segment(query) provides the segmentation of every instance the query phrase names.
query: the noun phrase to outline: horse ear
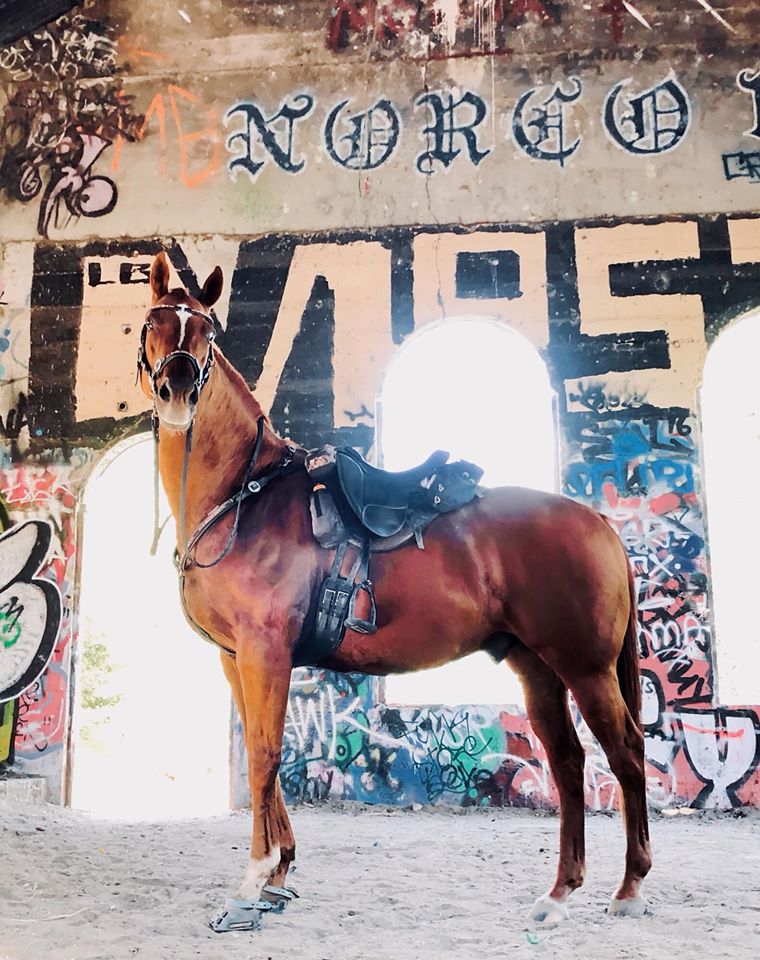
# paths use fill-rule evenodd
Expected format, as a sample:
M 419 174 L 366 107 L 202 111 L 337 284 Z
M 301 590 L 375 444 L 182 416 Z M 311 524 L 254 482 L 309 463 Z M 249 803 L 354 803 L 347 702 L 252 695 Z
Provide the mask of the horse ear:
M 206 307 L 211 307 L 218 300 L 221 295 L 223 284 L 223 273 L 221 268 L 217 265 L 206 280 L 199 297 L 199 301 Z
M 152 265 L 150 275 L 150 282 L 154 303 L 158 302 L 168 292 L 169 286 L 170 269 L 166 255 L 162 250 L 155 258 Z

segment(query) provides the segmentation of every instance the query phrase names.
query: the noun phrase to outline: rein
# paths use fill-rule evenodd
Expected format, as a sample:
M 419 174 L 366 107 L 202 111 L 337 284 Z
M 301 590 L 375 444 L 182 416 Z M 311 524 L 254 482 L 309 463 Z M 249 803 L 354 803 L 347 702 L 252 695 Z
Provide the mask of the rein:
M 185 510 L 187 467 L 191 445 L 192 424 L 188 429 L 182 475 L 180 528 L 183 546 L 182 556 L 175 549 L 174 560 L 179 576 L 181 605 L 187 622 L 198 635 L 231 657 L 235 657 L 235 651 L 221 644 L 202 627 L 193 620 L 188 611 L 184 593 L 186 573 L 192 568 L 207 569 L 215 566 L 225 558 L 234 544 L 237 535 L 242 503 L 251 496 L 260 493 L 272 480 L 303 468 L 303 464 L 295 461 L 296 449 L 288 444 L 286 454 L 282 461 L 265 474 L 255 479 L 251 477 L 259 457 L 263 439 L 265 420 L 263 414 L 257 421 L 257 435 L 252 456 L 244 475 L 243 483 L 237 493 L 210 510 L 186 543 L 183 525 Z M 195 558 L 194 553 L 196 547 L 205 534 L 224 516 L 234 508 L 235 515 L 232 527 L 224 547 L 213 561 L 202 563 Z
M 215 337 L 214 320 L 210 315 L 189 307 L 185 304 L 173 305 L 165 304 L 153 306 L 148 310 L 141 334 L 137 358 L 137 377 L 138 381 L 141 372 L 145 372 L 150 382 L 153 407 L 151 426 L 154 439 L 154 487 L 153 508 L 154 529 L 152 542 L 149 552 L 152 557 L 156 555 L 159 539 L 166 522 L 160 525 L 159 512 L 159 477 L 158 462 L 159 420 L 156 408 L 157 380 L 161 373 L 171 360 L 183 357 L 189 361 L 194 371 L 194 388 L 199 399 L 201 390 L 208 380 L 214 363 L 213 344 Z M 192 315 L 199 316 L 209 323 L 211 330 L 208 337 L 209 347 L 208 355 L 203 369 L 194 354 L 179 348 L 184 337 L 181 333 L 178 349 L 160 358 L 153 369 L 147 359 L 146 340 L 148 331 L 154 327 L 151 314 L 164 310 L 171 310 L 180 321 L 182 332 L 188 319 Z M 191 421 L 186 441 L 185 463 L 183 467 L 183 495 L 185 474 L 189 453 L 193 422 Z
M 175 549 L 175 562 L 180 578 L 180 595 L 183 609 L 188 622 L 200 635 L 234 657 L 234 652 L 220 644 L 189 617 L 184 598 L 184 585 L 186 572 L 192 568 L 207 569 L 215 567 L 230 553 L 237 537 L 243 502 L 251 496 L 260 493 L 272 480 L 303 468 L 303 464 L 295 461 L 297 449 L 288 443 L 283 458 L 266 473 L 258 477 L 253 476 L 260 457 L 265 432 L 265 418 L 263 414 L 257 419 L 257 433 L 252 454 L 244 473 L 240 489 L 222 503 L 212 508 L 206 515 L 188 540 L 185 529 L 188 473 L 195 417 L 195 412 L 185 433 L 185 445 L 181 481 L 178 529 L 182 553 Z M 213 353 L 214 331 L 209 334 L 209 352 L 203 368 L 193 353 L 178 348 L 160 358 L 152 369 L 148 360 L 145 347 L 148 330 L 152 328 L 151 313 L 157 310 L 173 310 L 180 320 L 182 327 L 190 315 L 200 316 L 213 326 L 213 319 L 206 314 L 183 305 L 158 305 L 149 310 L 142 332 L 137 362 L 138 377 L 143 370 L 150 379 L 153 404 L 152 429 L 154 440 L 154 535 L 150 553 L 155 556 L 158 540 L 164 525 L 159 526 L 159 473 L 158 464 L 159 420 L 156 404 L 158 378 L 168 363 L 181 356 L 190 361 L 195 372 L 194 385 L 198 398 L 210 375 L 214 360 Z M 235 513 L 233 523 L 224 546 L 214 559 L 206 563 L 200 562 L 194 555 L 199 543 L 218 521 L 233 509 Z
M 288 445 L 286 454 L 282 461 L 268 473 L 254 480 L 252 476 L 259 458 L 262 445 L 266 418 L 262 415 L 257 419 L 257 435 L 251 459 L 246 469 L 240 489 L 232 496 L 208 512 L 188 541 L 184 529 L 184 518 L 186 514 L 186 492 L 188 465 L 192 439 L 192 423 L 187 432 L 181 484 L 181 505 L 180 503 L 182 554 L 177 561 L 180 570 L 184 572 L 193 567 L 208 569 L 214 567 L 226 557 L 232 548 L 237 535 L 242 504 L 249 496 L 260 493 L 273 479 L 286 473 L 293 460 L 296 449 Z M 235 508 L 234 521 L 225 545 L 215 559 L 207 563 L 202 563 L 195 558 L 194 551 L 203 536 L 225 515 Z

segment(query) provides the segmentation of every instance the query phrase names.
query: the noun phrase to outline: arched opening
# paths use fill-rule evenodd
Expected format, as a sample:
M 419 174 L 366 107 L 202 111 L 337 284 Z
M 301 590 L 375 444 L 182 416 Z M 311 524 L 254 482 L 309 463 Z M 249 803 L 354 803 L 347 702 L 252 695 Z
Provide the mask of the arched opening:
M 123 442 L 107 454 L 88 483 L 83 500 L 82 549 L 71 804 L 104 816 L 163 818 L 212 814 L 229 809 L 230 691 L 219 664 L 218 653 L 191 630 L 181 613 L 174 562 L 174 522 L 170 519 L 160 539 L 156 556 L 149 556 L 153 530 L 153 456 L 151 439 L 143 436 Z M 159 516 L 166 518 L 170 511 L 161 490 Z
M 705 364 L 701 395 L 701 409 L 709 549 L 715 630 L 714 647 L 717 664 L 718 695 L 722 704 L 756 704 L 760 698 L 760 636 L 746 605 L 757 588 L 757 572 L 753 552 L 760 539 L 760 513 L 757 507 L 757 480 L 760 475 L 760 393 L 757 386 L 757 359 L 760 354 L 760 313 L 743 318 L 722 333 L 711 347 Z
M 483 485 L 519 485 L 552 491 L 556 489 L 556 438 L 552 391 L 545 365 L 535 348 L 524 338 L 504 325 L 482 317 L 461 317 L 427 325 L 405 342 L 387 371 L 379 404 L 382 463 L 387 470 L 403 470 L 421 461 L 435 448 L 449 450 L 452 459 L 466 459 L 479 464 L 484 470 Z M 515 676 L 504 663 L 497 665 L 482 652 L 451 664 L 413 674 L 386 678 L 386 701 L 397 704 L 437 704 L 484 703 L 523 704 L 522 690 Z

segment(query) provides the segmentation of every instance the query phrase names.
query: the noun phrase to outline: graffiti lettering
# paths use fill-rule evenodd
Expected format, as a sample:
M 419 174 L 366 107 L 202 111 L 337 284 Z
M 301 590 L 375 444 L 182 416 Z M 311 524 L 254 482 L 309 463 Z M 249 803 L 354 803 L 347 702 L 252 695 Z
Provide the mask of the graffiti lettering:
M 165 92 L 161 91 L 155 94 L 139 124 L 128 139 L 142 140 L 147 136 L 150 122 L 156 119 L 162 152 L 161 171 L 163 176 L 168 176 L 169 126 L 167 118 L 167 106 L 173 124 L 177 155 L 176 162 L 176 172 L 181 183 L 188 188 L 195 188 L 206 182 L 221 168 L 223 156 L 222 136 L 215 111 L 205 107 L 201 98 L 187 89 L 169 83 Z M 124 138 L 119 136 L 114 147 L 113 170 L 117 171 L 121 166 Z
M 727 153 L 722 155 L 724 174 L 727 181 L 744 178 L 748 179 L 753 183 L 760 183 L 760 151 L 751 152 L 739 151 L 734 153 Z
M 9 529 L 0 536 L 0 554 L 6 579 L 0 587 L 0 620 L 2 624 L 2 650 L 0 654 L 0 702 L 15 699 L 37 679 L 50 658 L 57 638 L 61 620 L 61 598 L 57 587 L 49 581 L 35 578 L 47 555 L 52 535 L 52 527 L 39 521 L 31 521 Z
M 754 73 L 750 70 L 744 69 L 737 74 L 736 82 L 739 89 L 750 93 L 752 97 L 754 120 L 752 127 L 744 131 L 745 135 L 760 138 L 760 70 Z
M 289 173 L 298 173 L 304 168 L 305 159 L 297 160 L 293 157 L 295 124 L 310 113 L 314 105 L 314 99 L 306 93 L 294 96 L 292 103 L 283 102 L 277 113 L 267 119 L 255 103 L 241 103 L 230 109 L 226 116 L 226 121 L 240 113 L 244 118 L 244 129 L 233 134 L 227 139 L 227 148 L 231 153 L 238 142 L 243 146 L 243 152 L 231 160 L 228 165 L 230 172 L 242 167 L 254 179 L 268 159 L 256 159 L 258 142 L 279 168 Z M 278 136 L 284 139 L 284 147 L 278 141 Z M 254 136 L 254 128 L 258 136 L 258 141 Z
M 615 86 L 605 101 L 603 117 L 605 129 L 616 144 L 628 152 L 639 155 L 659 154 L 673 149 L 680 144 L 688 132 L 690 121 L 690 108 L 686 91 L 672 75 L 664 81 L 648 89 L 638 96 L 628 98 L 627 102 L 630 112 L 624 112 L 619 102 L 622 89 L 630 80 L 623 81 Z
M 559 162 L 563 167 L 566 160 L 574 154 L 581 142 L 580 138 L 570 145 L 565 144 L 565 129 L 564 108 L 566 104 L 574 102 L 580 98 L 582 90 L 581 82 L 576 78 L 571 78 L 572 88 L 566 93 L 561 83 L 556 84 L 549 96 L 538 105 L 532 107 L 533 119 L 526 120 L 524 112 L 528 104 L 536 96 L 536 89 L 530 90 L 521 97 L 514 109 L 512 120 L 512 130 L 515 141 L 522 150 L 533 159 Z M 529 135 L 528 128 L 532 129 L 533 136 Z
M 416 102 L 416 106 L 427 105 L 430 109 L 432 116 L 430 124 L 423 129 L 422 136 L 429 145 L 429 149 L 418 156 L 416 163 L 418 171 L 428 176 L 435 172 L 435 163 L 438 162 L 447 168 L 462 151 L 454 145 L 458 137 L 462 137 L 470 160 L 474 165 L 478 165 L 492 150 L 479 150 L 475 128 L 480 125 L 486 116 L 487 110 L 485 102 L 478 96 L 468 90 L 456 102 L 452 94 L 430 93 L 422 95 Z M 471 109 L 471 119 L 467 122 L 458 123 L 455 115 L 462 107 Z
M 417 15 L 417 4 L 404 0 L 390 0 L 390 2 L 379 2 L 372 0 L 337 0 L 331 4 L 327 25 L 327 45 L 330 50 L 336 51 L 346 48 L 354 37 L 364 42 L 373 40 L 382 44 L 386 44 L 412 29 L 415 24 Z
M 685 751 L 694 772 L 706 785 L 694 802 L 695 806 L 706 808 L 722 808 L 742 805 L 736 790 L 756 769 L 760 755 L 760 727 L 757 716 L 751 711 L 720 708 L 706 711 L 679 711 L 678 718 L 683 737 Z
M 3 157 L 0 163 L 0 184 L 11 199 L 27 202 L 42 194 L 38 223 L 39 234 L 47 237 L 51 226 L 65 227 L 70 218 L 103 216 L 113 209 L 117 201 L 116 185 L 108 177 L 92 175 L 93 165 L 117 136 L 133 140 L 142 118 L 131 112 L 132 97 L 127 97 L 111 77 L 115 70 L 115 37 L 111 28 L 79 15 L 61 18 L 45 30 L 4 51 L 1 66 L 15 79 L 34 80 L 34 84 L 22 83 L 9 97 L 4 109 L 2 137 Z M 82 77 L 94 81 L 79 85 L 74 82 Z
M 397 146 L 400 130 L 400 119 L 392 103 L 386 99 L 381 99 L 369 110 L 348 116 L 342 121 L 349 130 L 336 141 L 335 128 L 341 114 L 349 102 L 345 100 L 336 105 L 328 116 L 325 128 L 325 143 L 328 154 L 338 165 L 347 169 L 356 170 L 374 169 L 380 166 L 388 160 Z M 338 143 L 346 143 L 346 148 L 342 150 L 338 148 Z

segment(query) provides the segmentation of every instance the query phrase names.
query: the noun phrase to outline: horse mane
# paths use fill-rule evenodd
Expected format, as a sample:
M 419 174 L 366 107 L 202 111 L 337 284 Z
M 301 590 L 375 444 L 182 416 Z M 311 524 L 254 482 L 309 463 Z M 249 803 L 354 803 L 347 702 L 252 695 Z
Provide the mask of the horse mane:
M 214 361 L 224 373 L 229 381 L 232 388 L 239 396 L 246 410 L 251 414 L 252 418 L 256 420 L 263 415 L 267 424 L 271 429 L 270 419 L 264 414 L 259 403 L 243 377 L 239 372 L 230 362 L 219 348 L 214 344 Z

